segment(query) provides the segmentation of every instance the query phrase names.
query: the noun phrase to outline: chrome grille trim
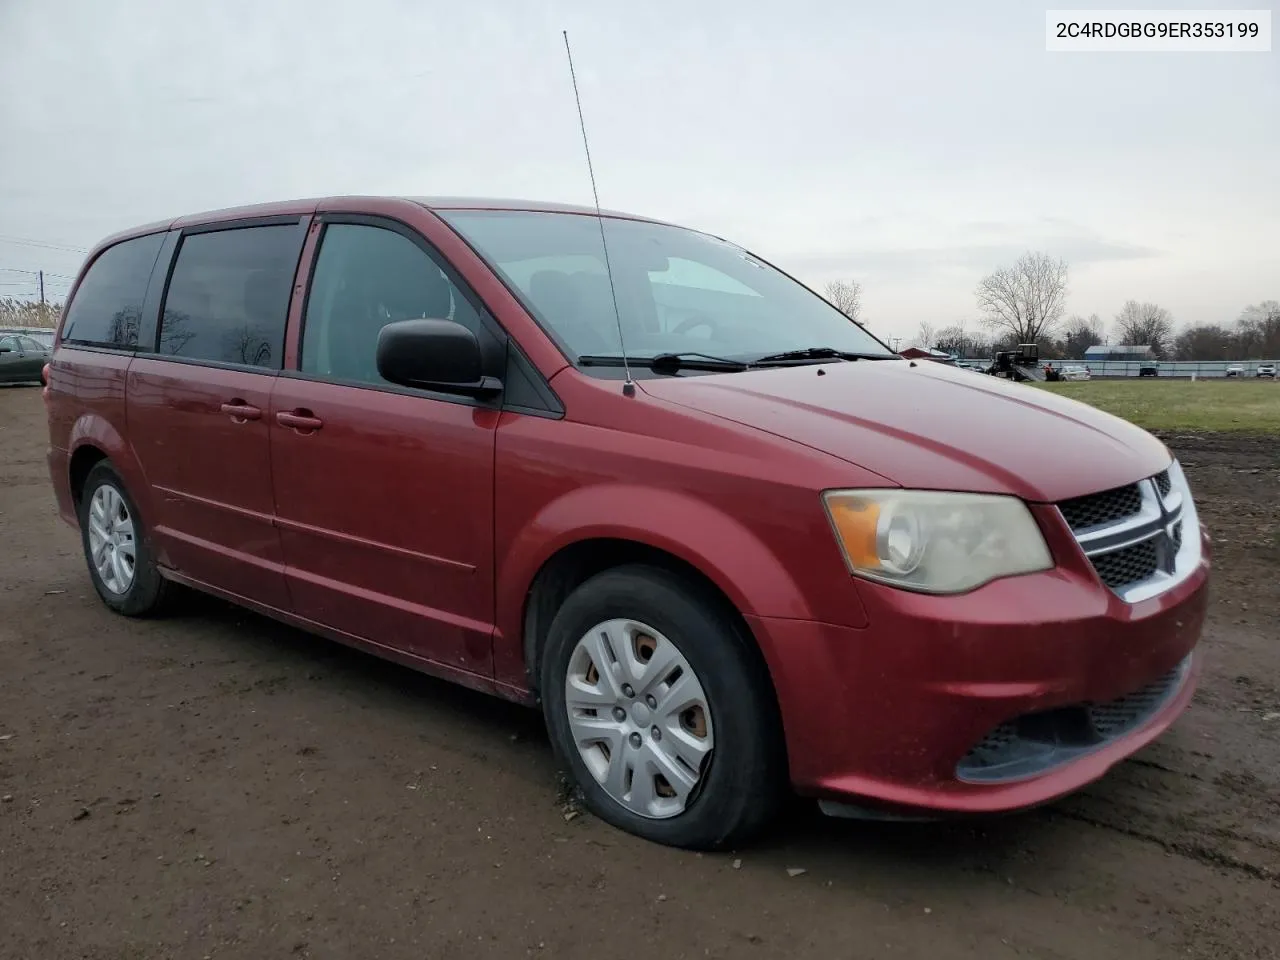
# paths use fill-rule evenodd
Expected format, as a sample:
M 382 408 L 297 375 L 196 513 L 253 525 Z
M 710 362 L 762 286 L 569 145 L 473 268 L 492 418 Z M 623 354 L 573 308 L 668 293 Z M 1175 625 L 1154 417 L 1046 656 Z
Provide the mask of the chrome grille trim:
M 1139 494 L 1137 510 L 1126 516 L 1093 526 L 1073 527 L 1072 531 L 1084 554 L 1091 560 L 1100 579 L 1125 602 L 1134 603 L 1157 596 L 1185 581 L 1201 561 L 1201 542 L 1198 517 L 1188 484 L 1179 463 L 1175 460 L 1168 469 L 1135 485 Z M 1130 570 L 1151 571 L 1130 582 L 1108 582 Z M 1142 556 L 1102 558 L 1122 551 L 1138 551 Z M 1084 511 L 1063 511 L 1059 510 L 1070 527 L 1069 515 L 1082 516 Z M 1155 551 L 1154 571 L 1148 557 L 1151 549 Z M 1115 490 L 1100 495 L 1114 498 Z M 1069 503 L 1076 504 L 1089 498 L 1077 498 Z

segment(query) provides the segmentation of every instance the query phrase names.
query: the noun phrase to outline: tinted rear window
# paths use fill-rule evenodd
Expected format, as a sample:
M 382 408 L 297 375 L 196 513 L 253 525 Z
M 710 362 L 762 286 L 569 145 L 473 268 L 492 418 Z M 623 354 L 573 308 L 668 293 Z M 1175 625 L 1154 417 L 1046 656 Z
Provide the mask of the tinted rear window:
M 121 242 L 107 249 L 93 263 L 81 281 L 67 312 L 62 337 L 65 341 L 123 348 L 136 347 L 144 300 L 149 279 L 165 234 L 152 234 Z
M 288 304 L 299 251 L 299 232 L 295 225 L 240 228 L 188 235 L 182 240 L 167 292 L 159 334 L 159 352 L 185 358 L 277 369 L 281 367 Z

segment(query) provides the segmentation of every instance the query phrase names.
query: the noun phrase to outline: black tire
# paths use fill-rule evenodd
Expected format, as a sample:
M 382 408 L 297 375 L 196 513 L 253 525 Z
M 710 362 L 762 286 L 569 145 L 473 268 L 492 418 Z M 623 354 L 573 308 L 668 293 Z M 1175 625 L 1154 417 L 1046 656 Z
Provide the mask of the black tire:
M 620 829 L 658 843 L 683 848 L 713 850 L 737 845 L 756 835 L 771 821 L 787 791 L 786 761 L 775 698 L 761 657 L 716 599 L 672 573 L 652 567 L 633 565 L 605 571 L 581 585 L 567 598 L 551 624 L 540 664 L 542 706 L 552 742 L 561 763 L 571 771 L 590 812 Z M 632 812 L 610 796 L 591 773 L 575 745 L 566 708 L 565 682 L 572 655 L 579 640 L 594 626 L 612 618 L 630 618 L 651 626 L 674 643 L 700 681 L 712 719 L 715 745 L 692 799 L 680 814 L 655 820 Z
M 138 617 L 154 614 L 162 610 L 173 587 L 159 572 L 146 528 L 132 499 L 121 478 L 109 460 L 102 460 L 91 468 L 81 493 L 78 511 L 83 550 L 91 579 L 100 598 L 110 609 L 125 616 Z M 110 486 L 118 493 L 133 523 L 134 575 L 127 589 L 118 593 L 107 587 L 94 562 L 90 542 L 89 515 L 94 496 L 103 486 Z

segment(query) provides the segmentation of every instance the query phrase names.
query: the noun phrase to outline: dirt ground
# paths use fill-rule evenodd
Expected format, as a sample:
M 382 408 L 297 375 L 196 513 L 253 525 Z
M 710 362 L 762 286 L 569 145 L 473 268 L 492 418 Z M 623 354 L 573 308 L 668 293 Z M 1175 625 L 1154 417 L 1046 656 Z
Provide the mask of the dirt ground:
M 643 843 L 583 815 L 567 820 L 556 772 L 537 714 L 435 681 L 206 599 L 165 621 L 135 622 L 109 614 L 92 593 L 75 534 L 56 517 L 43 457 L 46 436 L 38 388 L 0 388 L 0 903 L 0 958 L 19 960 L 182 958 L 408 958 L 657 956 L 676 958 L 1125 958 L 1259 958 L 1280 956 L 1280 553 L 1277 441 L 1237 436 L 1165 437 L 1184 462 L 1217 543 L 1215 597 L 1205 642 L 1206 674 L 1193 706 L 1165 737 L 1082 794 L 1029 814 L 966 823 L 886 825 L 827 820 L 802 804 L 763 843 L 733 855 L 696 855 Z

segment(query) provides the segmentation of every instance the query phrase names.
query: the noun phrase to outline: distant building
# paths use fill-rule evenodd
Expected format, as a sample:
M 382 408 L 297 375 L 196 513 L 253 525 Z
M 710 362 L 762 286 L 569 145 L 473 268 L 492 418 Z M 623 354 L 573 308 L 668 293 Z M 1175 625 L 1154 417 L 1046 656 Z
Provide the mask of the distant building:
M 1139 361 L 1155 359 L 1155 355 L 1150 345 L 1095 345 L 1087 348 L 1084 357 L 1085 361 Z
M 925 349 L 912 346 L 901 351 L 899 355 L 904 358 L 913 360 L 924 359 L 942 363 L 955 364 L 955 357 L 946 352 L 932 349 Z

